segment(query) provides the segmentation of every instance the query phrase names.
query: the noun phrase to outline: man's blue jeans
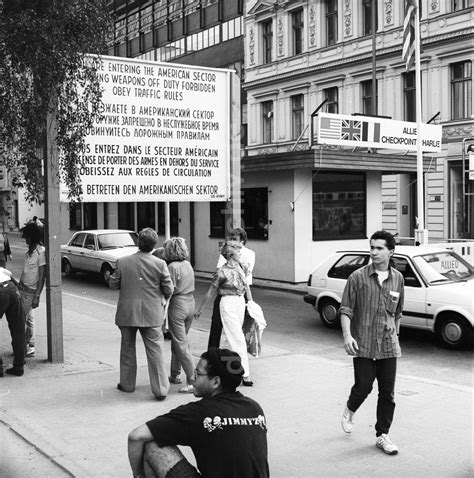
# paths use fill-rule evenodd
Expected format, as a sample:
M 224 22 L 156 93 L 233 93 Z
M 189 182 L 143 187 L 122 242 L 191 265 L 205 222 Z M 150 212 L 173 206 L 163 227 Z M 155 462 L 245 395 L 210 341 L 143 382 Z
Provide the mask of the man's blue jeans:
M 12 340 L 12 346 L 14 355 L 13 366 L 22 370 L 25 362 L 25 316 L 20 295 L 16 286 L 10 281 L 0 285 L 0 319 L 5 313 Z M 0 356 L 0 367 L 3 363 Z
M 377 360 L 366 358 L 355 357 L 353 360 L 355 382 L 351 390 L 347 405 L 350 411 L 355 412 L 365 400 L 372 390 L 376 378 L 378 383 L 377 420 L 375 427 L 377 437 L 383 434 L 388 434 L 393 418 L 395 406 L 394 398 L 394 394 L 397 362 L 397 358 L 390 358 Z

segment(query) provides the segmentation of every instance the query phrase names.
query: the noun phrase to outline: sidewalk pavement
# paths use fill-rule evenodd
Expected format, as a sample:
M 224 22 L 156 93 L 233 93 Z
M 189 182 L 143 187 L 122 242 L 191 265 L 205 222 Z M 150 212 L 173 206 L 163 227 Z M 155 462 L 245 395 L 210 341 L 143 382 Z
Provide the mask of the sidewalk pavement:
M 264 342 L 263 356 L 250 362 L 255 387 L 242 389 L 243 393 L 257 400 L 265 410 L 268 426 L 270 476 L 277 478 L 348 477 L 464 477 L 473 476 L 473 383 L 463 386 L 437 381 L 435 370 L 430 378 L 398 376 L 396 398 L 397 406 L 391 437 L 401 450 L 397 456 L 387 456 L 375 447 L 374 431 L 376 392 L 372 393 L 356 415 L 356 423 L 352 436 L 345 436 L 340 426 L 340 418 L 353 379 L 351 360 L 341 353 L 341 361 L 335 361 L 274 347 Z M 59 365 L 47 362 L 46 324 L 44 302 L 36 312 L 37 336 L 36 357 L 28 358 L 24 377 L 0 377 L 0 474 L 1 478 L 34 477 L 111 477 L 118 478 L 131 476 L 127 455 L 127 434 L 132 429 L 153 417 L 194 399 L 192 395 L 176 393 L 180 385 L 172 385 L 167 400 L 160 402 L 154 400 L 149 384 L 145 353 L 139 338 L 137 346 L 139 368 L 136 393 L 125 394 L 117 390 L 120 334 L 113 322 L 115 307 L 98 302 L 92 306 L 78 297 L 63 294 L 65 362 Z M 207 332 L 198 321 L 190 331 L 191 350 L 197 359 L 207 346 Z M 5 320 L 0 322 L 0 351 L 7 367 L 12 360 L 9 333 Z M 19 453 L 16 443 L 20 437 L 28 450 Z M 193 462 L 192 452 L 184 448 L 185 455 Z

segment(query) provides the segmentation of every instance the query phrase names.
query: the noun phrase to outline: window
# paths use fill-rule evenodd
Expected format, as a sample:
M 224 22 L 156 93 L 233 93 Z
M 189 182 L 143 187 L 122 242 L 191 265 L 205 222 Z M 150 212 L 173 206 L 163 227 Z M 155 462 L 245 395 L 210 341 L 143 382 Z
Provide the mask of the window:
M 131 230 L 135 230 L 135 202 L 118 202 L 118 228 L 121 229 Z
M 248 188 L 242 190 L 242 204 L 241 208 L 242 214 L 241 218 L 242 226 L 246 231 L 249 239 L 256 239 L 267 240 L 269 235 L 268 226 L 268 188 Z M 226 202 L 212 202 L 210 205 L 210 236 L 217 238 L 225 238 L 231 231 L 231 229 L 226 230 L 226 213 L 231 214 L 230 208 L 228 211 Z
M 292 119 L 292 139 L 297 139 L 301 134 L 303 130 L 304 124 L 304 94 L 299 94 L 291 97 Z
M 179 211 L 177 202 L 170 202 L 169 210 L 170 220 L 170 236 L 179 236 Z M 165 235 L 165 204 L 162 202 L 158 202 L 158 234 Z
M 249 239 L 268 239 L 268 188 L 250 188 L 248 189 L 243 189 L 242 200 L 242 226 L 246 231 Z
M 303 9 L 299 9 L 299 10 L 292 12 L 291 16 L 292 20 L 293 49 L 293 54 L 297 55 L 303 52 L 303 30 L 304 26 L 303 21 Z
M 69 229 L 72 230 L 79 230 L 82 228 L 81 225 L 81 204 L 79 203 L 70 203 L 69 206 Z
M 362 81 L 361 84 L 362 104 L 362 108 L 363 114 L 367 114 L 369 115 L 373 114 L 377 114 L 377 108 L 373 109 L 372 104 L 373 99 L 372 84 L 372 80 Z M 378 88 L 378 84 L 376 81 L 376 95 L 375 102 L 377 105 Z
M 344 173 L 320 172 L 313 177 L 313 241 L 362 238 L 366 238 L 366 179 L 364 173 Z
M 268 63 L 272 62 L 272 49 L 273 37 L 272 24 L 272 20 L 269 20 L 262 23 L 262 37 L 263 53 L 262 51 L 263 59 L 263 63 Z
M 456 11 L 468 8 L 474 6 L 474 1 L 472 0 L 451 0 L 451 7 L 452 11 Z
M 210 202 L 210 237 L 221 238 L 225 238 L 230 231 L 225 231 L 225 215 L 227 206 L 227 202 Z
M 222 41 L 226 41 L 231 39 L 242 35 L 242 25 L 243 21 L 242 17 L 239 17 L 222 24 Z
M 369 254 L 348 254 L 340 258 L 328 272 L 328 277 L 340 279 L 346 279 L 356 270 L 368 264 L 370 258 Z
M 337 41 L 337 0 L 326 0 L 326 45 L 334 45 Z
M 156 230 L 155 223 L 155 202 L 137 202 L 137 231 L 141 231 L 144 228 L 149 227 Z
M 262 123 L 263 139 L 263 143 L 267 144 L 272 143 L 273 139 L 273 101 L 267 101 L 262 103 Z
M 373 0 L 362 0 L 362 8 L 363 30 L 363 35 L 372 35 L 372 4 Z M 375 7 L 375 30 L 377 31 L 377 0 L 374 1 Z
M 85 203 L 82 205 L 83 209 L 83 216 L 84 222 L 83 229 L 97 229 L 97 203 Z
M 469 118 L 472 113 L 472 62 L 470 61 L 456 63 L 451 65 L 451 115 L 452 119 L 460 119 Z
M 103 219 L 104 229 L 108 229 L 109 227 L 109 203 L 103 203 Z
M 416 122 L 416 102 L 415 95 L 416 91 L 415 84 L 415 72 L 403 73 L 403 78 L 404 110 L 404 117 L 405 121 Z
M 413 270 L 412 266 L 408 263 L 407 259 L 399 257 L 392 256 L 391 261 L 394 267 L 400 272 L 401 272 L 404 278 L 404 282 L 405 286 L 416 287 L 421 287 L 421 284 Z
M 82 233 L 78 233 L 73 240 L 70 245 L 76 247 L 82 247 L 86 234 Z
M 328 100 L 326 103 L 326 112 L 330 113 L 334 113 L 337 114 L 338 112 L 338 88 L 336 87 L 332 87 L 323 90 L 324 98 Z
M 74 203 L 69 205 L 69 227 L 71 230 L 90 229 L 97 229 L 97 203 L 93 203 Z
M 91 250 L 95 250 L 95 236 L 92 234 L 87 234 L 84 244 L 84 248 L 90 249 Z

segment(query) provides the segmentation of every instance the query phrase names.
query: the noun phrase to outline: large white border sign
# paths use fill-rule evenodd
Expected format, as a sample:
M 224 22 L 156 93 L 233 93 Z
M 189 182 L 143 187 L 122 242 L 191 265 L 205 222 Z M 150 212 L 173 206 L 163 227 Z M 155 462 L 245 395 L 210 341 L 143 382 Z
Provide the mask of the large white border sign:
M 113 57 L 101 57 L 99 76 L 103 90 L 103 114 L 86 136 L 86 149 L 81 156 L 80 175 L 83 192 L 81 202 L 103 202 L 204 201 L 223 201 L 229 199 L 230 189 L 229 169 L 230 141 L 230 70 L 216 69 L 166 63 L 159 63 Z M 67 190 L 61 185 L 61 200 L 67 202 Z

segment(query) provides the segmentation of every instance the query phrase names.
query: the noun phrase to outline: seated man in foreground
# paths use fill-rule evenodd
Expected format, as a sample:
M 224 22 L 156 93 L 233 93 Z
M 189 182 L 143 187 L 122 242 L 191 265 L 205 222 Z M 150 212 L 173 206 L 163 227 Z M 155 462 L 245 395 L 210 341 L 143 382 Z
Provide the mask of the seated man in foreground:
M 241 382 L 243 371 L 240 355 L 227 349 L 210 348 L 207 352 L 203 353 L 194 373 L 194 395 L 203 399 L 179 407 L 164 415 L 159 416 L 132 431 L 128 437 L 128 454 L 134 477 L 176 478 L 180 477 L 231 478 L 265 478 L 269 476 L 267 453 L 266 420 L 262 409 L 258 403 L 235 390 Z M 176 445 L 190 446 L 195 456 L 199 472 L 187 461 Z

